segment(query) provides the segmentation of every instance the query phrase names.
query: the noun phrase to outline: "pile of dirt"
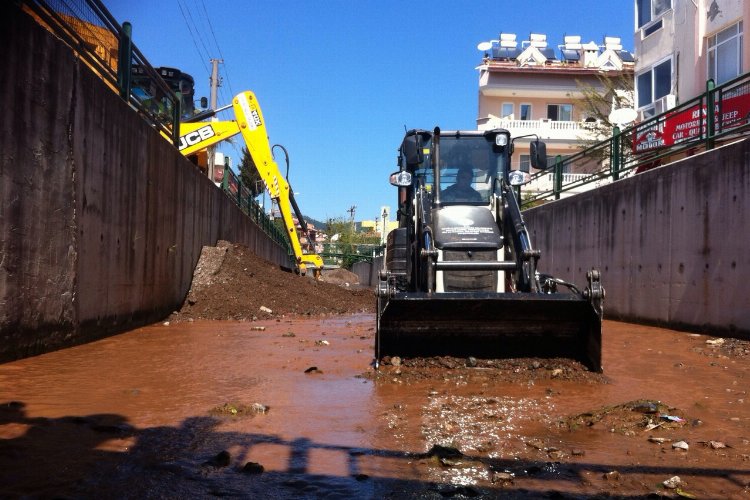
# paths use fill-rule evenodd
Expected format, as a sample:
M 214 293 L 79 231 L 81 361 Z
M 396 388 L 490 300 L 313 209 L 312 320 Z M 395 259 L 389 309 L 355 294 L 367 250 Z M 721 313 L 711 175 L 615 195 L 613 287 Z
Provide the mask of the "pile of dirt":
M 195 319 L 220 320 L 254 320 L 291 315 L 296 316 L 310 316 L 374 312 L 375 298 L 371 289 L 350 289 L 301 276 L 286 271 L 254 254 L 248 247 L 221 241 L 214 247 L 204 247 L 194 275 L 190 291 L 182 307 L 170 317 L 170 321 L 187 321 Z
M 546 380 L 555 379 L 573 381 L 580 383 L 607 383 L 607 379 L 603 374 L 591 372 L 580 362 L 565 358 L 519 358 L 497 359 L 460 358 L 447 356 L 407 358 L 385 356 L 381 360 L 380 369 L 376 372 L 369 372 L 362 375 L 368 378 L 375 379 L 382 383 L 409 383 L 425 380 L 442 380 L 463 379 L 471 381 L 477 379 L 496 382 L 513 382 L 521 380 Z
M 359 277 L 354 273 L 342 268 L 327 270 L 322 273 L 321 280 L 327 283 L 348 287 L 349 286 L 359 285 Z

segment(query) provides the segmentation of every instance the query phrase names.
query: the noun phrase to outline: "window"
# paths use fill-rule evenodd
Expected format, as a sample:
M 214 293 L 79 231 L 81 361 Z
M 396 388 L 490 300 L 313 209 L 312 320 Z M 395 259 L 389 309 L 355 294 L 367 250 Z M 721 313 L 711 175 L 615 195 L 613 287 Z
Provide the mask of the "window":
M 650 23 L 657 20 L 666 12 L 671 9 L 671 0 L 637 0 L 636 4 L 637 8 L 638 28 L 641 28 Z M 651 33 L 644 33 L 645 36 Z
M 556 121 L 572 121 L 572 104 L 548 104 L 547 107 L 547 118 Z
M 643 73 L 637 75 L 636 79 L 637 101 L 639 109 L 649 106 L 666 95 L 671 93 L 671 84 L 672 62 L 670 58 L 654 66 Z
M 708 45 L 708 77 L 714 79 L 714 82 L 718 85 L 728 81 L 738 76 L 742 73 L 742 63 L 743 55 L 742 51 L 743 37 L 743 24 L 740 20 L 740 22 L 712 36 L 708 37 L 707 41 Z
M 514 110 L 514 108 L 513 103 L 502 103 L 501 117 L 504 118 L 508 117 L 513 114 Z
M 521 105 L 520 103 L 520 120 L 531 120 L 531 104 L 526 104 L 522 103 Z
M 519 157 L 519 170 L 523 172 L 530 172 L 530 155 L 526 154 L 521 154 Z

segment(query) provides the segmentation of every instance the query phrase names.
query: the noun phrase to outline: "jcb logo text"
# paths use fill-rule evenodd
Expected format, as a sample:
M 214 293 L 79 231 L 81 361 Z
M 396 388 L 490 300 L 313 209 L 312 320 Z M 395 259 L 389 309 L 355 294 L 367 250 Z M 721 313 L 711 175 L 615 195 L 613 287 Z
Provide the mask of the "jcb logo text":
M 203 127 L 187 134 L 179 138 L 179 149 L 180 151 L 188 147 L 210 138 L 214 136 L 215 134 L 211 126 L 207 125 Z

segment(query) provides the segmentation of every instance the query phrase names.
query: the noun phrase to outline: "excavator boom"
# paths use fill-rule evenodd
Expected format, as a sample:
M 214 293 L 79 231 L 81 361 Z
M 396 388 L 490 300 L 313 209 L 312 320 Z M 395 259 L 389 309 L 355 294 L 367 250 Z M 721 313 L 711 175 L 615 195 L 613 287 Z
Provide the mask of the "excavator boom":
M 295 201 L 289 183 L 282 175 L 273 157 L 268 139 L 264 117 L 255 95 L 252 91 L 244 91 L 233 98 L 232 107 L 236 120 L 203 122 L 186 122 L 181 124 L 180 129 L 179 149 L 183 155 L 188 156 L 239 134 L 243 137 L 247 149 L 272 199 L 277 202 L 295 257 L 298 272 L 304 275 L 308 267 L 312 268 L 315 275 L 319 276 L 323 266 L 322 257 L 313 253 L 304 253 L 296 231 L 293 215 L 293 211 L 302 225 L 303 218 Z

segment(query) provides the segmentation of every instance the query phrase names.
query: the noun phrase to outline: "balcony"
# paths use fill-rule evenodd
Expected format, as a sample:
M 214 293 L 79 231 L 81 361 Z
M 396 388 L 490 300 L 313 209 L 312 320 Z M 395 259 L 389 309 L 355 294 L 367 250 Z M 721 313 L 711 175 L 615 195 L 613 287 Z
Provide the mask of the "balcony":
M 496 128 L 503 128 L 508 130 L 512 137 L 516 137 L 529 134 L 536 134 L 543 140 L 578 141 L 588 139 L 596 139 L 590 136 L 593 134 L 584 127 L 585 122 L 573 121 L 556 121 L 547 119 L 537 120 L 525 120 L 509 119 L 499 118 L 491 115 L 487 117 L 478 119 L 477 122 L 479 130 L 490 130 Z

